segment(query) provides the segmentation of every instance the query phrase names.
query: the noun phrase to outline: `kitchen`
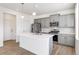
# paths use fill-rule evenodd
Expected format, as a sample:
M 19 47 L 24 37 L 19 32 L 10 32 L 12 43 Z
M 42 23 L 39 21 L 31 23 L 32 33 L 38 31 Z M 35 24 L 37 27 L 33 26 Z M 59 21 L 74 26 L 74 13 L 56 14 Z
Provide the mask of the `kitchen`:
M 50 54 L 57 55 L 64 55 L 64 54 L 68 55 L 75 54 L 74 49 L 75 51 L 75 7 L 73 6 L 72 8 L 68 9 L 62 10 L 62 6 L 61 9 L 61 11 L 58 11 L 53 13 L 41 15 L 37 15 L 33 17 L 35 17 L 33 23 L 31 25 L 31 31 L 30 33 L 28 32 L 25 33 L 25 32 L 20 35 L 20 47 L 24 48 L 25 49 L 38 55 L 52 55 Z M 66 7 L 68 7 L 67 5 Z M 51 10 L 53 10 L 52 8 Z
M 47 33 L 47 34 L 54 34 L 56 39 L 58 40 L 55 40 L 53 39 L 54 41 L 57 41 L 58 43 L 60 43 L 60 44 L 65 44 L 74 47 L 74 44 L 75 44 L 74 41 L 75 40 L 75 15 L 74 14 L 60 15 L 59 14 L 56 14 L 56 15 L 51 15 L 52 16 L 46 17 L 46 18 L 40 18 L 40 19 L 36 19 L 34 20 L 34 23 L 40 23 L 41 24 L 41 33 L 44 33 L 44 34 Z M 66 42 L 66 40 L 69 40 Z M 54 37 L 53 38 L 54 38 Z M 58 38 L 58 39 L 57 38 Z M 66 43 L 65 42 L 66 42 Z M 69 44 L 70 43 L 70 44 Z
M 54 14 L 54 15 L 51 15 L 49 17 L 39 18 L 38 19 L 34 19 L 34 23 L 32 24 L 32 26 L 31 26 L 31 31 L 33 33 L 32 35 L 28 33 L 28 35 L 27 35 L 24 33 L 24 34 L 27 38 L 31 38 L 29 36 L 33 36 L 31 37 L 32 39 L 34 38 L 40 40 L 40 41 L 32 40 L 32 42 L 26 40 L 25 41 L 29 42 L 29 43 L 32 43 L 34 41 L 34 43 L 32 45 L 34 44 L 35 47 L 34 47 L 30 50 L 30 48 L 28 49 L 28 47 L 24 47 L 23 44 L 20 45 L 20 47 L 26 48 L 26 50 L 28 50 L 34 53 L 36 53 L 36 54 L 42 54 L 43 55 L 44 54 L 45 55 L 45 54 L 57 54 L 57 52 L 54 51 L 54 49 L 56 45 L 60 45 L 60 46 L 67 46 L 73 48 L 74 51 L 74 48 L 75 48 L 75 14 L 74 13 L 71 13 L 71 14 L 65 14 L 66 15 Z M 47 45 L 50 48 L 47 50 L 47 48 L 45 47 L 45 45 Z M 36 49 L 35 51 L 32 51 L 32 49 L 34 49 L 34 48 L 39 48 L 39 49 Z M 46 40 L 45 36 L 47 36 L 48 37 L 48 41 Z M 23 37 L 21 37 L 22 39 L 20 40 L 21 43 L 24 43 L 21 41 L 23 39 Z M 47 43 L 45 43 L 45 41 L 50 42 L 50 43 L 48 43 L 48 45 L 47 45 Z M 43 50 L 47 50 L 48 51 L 48 53 L 46 53 L 46 51 L 45 52 Z M 38 42 L 37 44 L 34 44 L 35 43 L 35 41 Z M 42 41 L 42 39 L 45 39 L 45 41 Z M 42 46 L 40 48 L 36 46 Z M 25 42 L 26 43 L 26 45 L 30 45 Z M 68 54 L 73 54 L 69 52 Z M 44 49 L 40 49 L 40 48 L 44 48 Z M 65 53 L 62 53 L 62 54 L 65 54 Z M 44 38 L 42 38 L 43 36 Z M 23 34 L 21 36 L 22 36 Z M 35 36 L 35 35 L 37 35 Z M 66 51 L 64 50 L 64 51 Z M 38 51 L 36 52 L 36 51 Z M 36 37 L 37 37 L 37 38 Z M 41 38 L 41 39 L 40 38 Z M 43 43 L 43 44 L 42 44 Z M 39 45 L 38 45 L 39 44 Z M 44 45 L 44 46 L 43 46 Z M 31 46 L 32 47 L 32 46 Z M 40 49 L 40 50 L 39 49 Z M 41 50 L 41 51 L 40 51 Z M 54 53 L 55 52 L 55 53 Z
M 4 16 L 5 13 L 9 13 L 11 15 L 15 15 L 16 17 L 16 22 L 15 20 L 16 25 L 16 29 L 14 30 L 16 30 L 15 37 L 16 38 L 14 41 L 14 39 L 10 41 L 6 38 L 5 38 L 8 44 L 16 47 L 10 47 L 12 50 L 8 52 L 10 52 L 10 54 L 23 54 L 25 53 L 26 55 L 30 54 L 30 52 L 34 53 L 34 54 L 39 55 L 73 55 L 75 54 L 74 49 L 75 51 L 75 35 L 76 37 L 75 32 L 75 4 L 73 3 L 54 3 L 56 4 L 50 3 L 51 4 L 47 3 L 39 3 L 41 4 L 35 3 L 37 4 L 33 3 L 28 3 L 30 4 L 25 3 L 17 4 L 19 3 L 13 4 L 9 4 L 9 3 L 7 4 L 4 3 L 0 4 L 1 8 L 0 8 L 2 12 L 1 11 L 1 15 Z M 14 4 L 18 9 L 18 6 L 21 7 L 23 6 L 24 8 L 23 13 L 22 11 L 23 14 L 20 13 L 20 8 L 18 12 L 12 11 L 16 9 L 16 7 L 13 8 Z M 5 22 L 4 21 L 3 22 L 4 18 L 3 16 L 1 19 L 2 23 L 1 21 L 2 26 Z M 4 34 L 1 34 L 4 38 L 5 35 L 4 31 L 3 32 L 4 27 L 1 32 Z M 2 42 L 1 46 L 7 46 L 3 44 L 6 42 L 0 41 L 1 42 Z M 3 54 L 7 53 L 7 50 L 7 49 L 4 49 L 4 51 L 6 50 L 6 52 Z M 13 52 L 13 48 L 14 49 L 18 51 L 16 51 Z M 13 44 L 10 42 L 14 42 Z M 24 53 L 24 49 L 26 50 Z M 6 31 L 8 32 L 11 30 Z M 16 52 L 19 51 L 20 53 Z M 21 50 L 18 50 L 19 48 Z M 8 45 L 7 47 L 9 48 Z M 3 50 L 2 48 L 1 51 Z M 29 52 L 27 51 L 31 51 Z M 46 6 L 48 7 L 45 7 Z M 10 9 L 7 9 L 8 8 Z M 11 9 L 13 10 L 10 10 Z

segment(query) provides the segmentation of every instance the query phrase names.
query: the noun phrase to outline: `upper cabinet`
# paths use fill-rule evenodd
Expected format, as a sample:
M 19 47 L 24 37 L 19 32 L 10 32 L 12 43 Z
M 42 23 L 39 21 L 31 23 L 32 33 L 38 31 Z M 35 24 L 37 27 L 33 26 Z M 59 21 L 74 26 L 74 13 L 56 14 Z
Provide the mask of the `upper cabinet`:
M 34 23 L 40 23 L 42 28 L 49 28 L 51 23 L 54 24 L 54 23 L 58 22 L 58 26 L 56 27 L 67 28 L 74 28 L 75 26 L 75 15 L 73 14 L 63 15 L 55 14 L 57 15 L 52 15 L 48 17 L 37 19 L 34 20 Z M 54 27 L 53 25 L 52 27 Z
M 75 27 L 75 15 L 73 14 L 69 15 L 67 15 L 67 26 L 70 27 Z
M 75 27 L 75 15 L 74 14 L 71 14 L 67 15 L 62 15 L 60 16 L 59 27 L 72 27 L 70 28 Z
M 34 23 L 40 23 L 42 28 L 49 28 L 50 26 L 50 21 L 49 17 L 44 18 L 36 19 L 35 18 Z
M 65 15 L 61 15 L 60 18 L 59 23 L 59 27 L 67 27 L 67 16 Z
M 40 19 L 36 19 L 35 18 L 34 23 L 41 23 L 41 20 Z
M 50 21 L 49 17 L 45 18 L 42 18 L 41 20 L 41 24 L 42 28 L 49 28 L 50 26 Z
M 55 22 L 59 21 L 59 19 L 60 15 L 58 14 L 54 14 L 56 15 L 51 15 L 50 18 L 50 22 Z

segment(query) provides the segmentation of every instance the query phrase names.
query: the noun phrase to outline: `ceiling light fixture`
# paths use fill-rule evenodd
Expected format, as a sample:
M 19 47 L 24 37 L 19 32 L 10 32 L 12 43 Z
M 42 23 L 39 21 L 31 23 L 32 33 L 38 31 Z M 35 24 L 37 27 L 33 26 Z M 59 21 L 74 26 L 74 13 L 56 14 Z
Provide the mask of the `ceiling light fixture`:
M 39 6 L 35 4 L 33 6 L 34 10 L 35 9 Z M 31 14 L 34 16 L 36 16 L 37 13 L 35 11 Z
M 35 16 L 36 14 L 36 12 L 33 12 L 32 15 Z
M 24 3 L 20 3 L 22 4 L 22 14 L 21 18 L 24 19 L 23 12 L 23 7 Z
M 38 6 L 36 3 L 35 5 L 36 9 Z
M 24 16 L 22 14 L 21 18 L 24 19 Z

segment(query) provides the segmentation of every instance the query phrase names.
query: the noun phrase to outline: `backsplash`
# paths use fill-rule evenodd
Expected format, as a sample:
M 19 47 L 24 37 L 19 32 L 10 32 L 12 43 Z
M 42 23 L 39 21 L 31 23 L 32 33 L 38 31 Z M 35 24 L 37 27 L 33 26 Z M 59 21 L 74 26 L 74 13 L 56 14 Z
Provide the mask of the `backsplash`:
M 46 32 L 47 33 L 51 31 L 51 29 L 49 28 L 42 28 L 42 31 L 40 32 Z
M 66 34 L 75 33 L 75 29 L 73 28 L 59 28 L 60 30 L 59 29 L 60 33 L 61 34 Z
M 75 29 L 71 28 L 56 28 L 54 29 L 58 29 L 60 34 L 68 34 L 75 33 Z M 47 33 L 51 31 L 53 31 L 54 28 L 42 28 L 42 32 L 46 32 Z

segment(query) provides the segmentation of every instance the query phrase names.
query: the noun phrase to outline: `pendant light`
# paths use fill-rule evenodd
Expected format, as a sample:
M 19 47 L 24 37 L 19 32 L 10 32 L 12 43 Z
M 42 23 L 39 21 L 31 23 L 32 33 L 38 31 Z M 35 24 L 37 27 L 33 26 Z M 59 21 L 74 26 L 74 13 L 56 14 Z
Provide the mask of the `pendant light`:
M 33 8 L 36 9 L 37 7 L 37 5 L 35 4 L 33 4 Z M 37 14 L 35 11 L 31 14 L 34 16 Z
M 23 7 L 24 3 L 20 3 L 22 4 L 22 14 L 21 18 L 24 19 L 23 12 Z

